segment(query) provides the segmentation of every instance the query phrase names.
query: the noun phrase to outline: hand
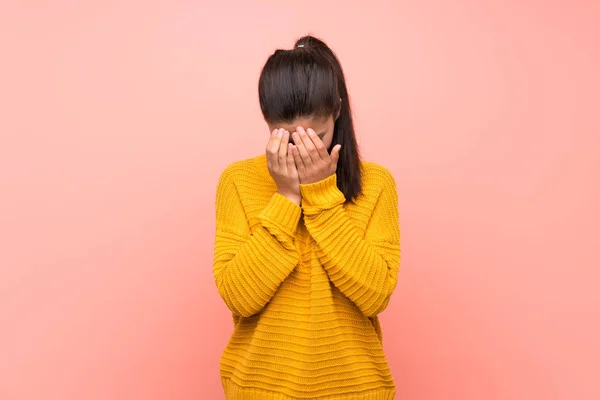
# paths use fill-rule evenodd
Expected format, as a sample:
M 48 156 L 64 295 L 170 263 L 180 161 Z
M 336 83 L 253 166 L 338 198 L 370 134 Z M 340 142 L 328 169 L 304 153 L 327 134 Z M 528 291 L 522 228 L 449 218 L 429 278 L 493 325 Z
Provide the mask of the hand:
M 272 133 L 266 148 L 267 166 L 270 174 L 276 183 L 279 193 L 299 205 L 301 202 L 301 196 L 299 184 L 299 175 L 293 157 L 291 150 L 292 145 L 289 141 L 289 133 L 283 129 L 275 129 Z
M 330 176 L 336 172 L 341 145 L 337 144 L 332 150 L 330 155 L 322 141 L 312 129 L 305 131 L 302 127 L 298 127 L 296 132 L 293 133 L 293 138 L 295 145 L 292 150 L 293 156 L 299 175 L 300 183 L 305 184 L 317 182 Z

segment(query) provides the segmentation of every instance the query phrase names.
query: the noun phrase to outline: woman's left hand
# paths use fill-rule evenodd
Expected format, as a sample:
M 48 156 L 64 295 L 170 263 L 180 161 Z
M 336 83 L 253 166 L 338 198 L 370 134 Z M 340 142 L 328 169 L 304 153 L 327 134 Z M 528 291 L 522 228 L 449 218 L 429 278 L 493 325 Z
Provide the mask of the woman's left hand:
M 295 162 L 299 175 L 300 183 L 307 184 L 320 181 L 330 176 L 336 172 L 341 145 L 337 144 L 332 150 L 330 155 L 322 141 L 312 129 L 306 131 L 302 128 L 298 127 L 296 132 L 293 133 L 292 137 L 295 144 L 292 150 Z

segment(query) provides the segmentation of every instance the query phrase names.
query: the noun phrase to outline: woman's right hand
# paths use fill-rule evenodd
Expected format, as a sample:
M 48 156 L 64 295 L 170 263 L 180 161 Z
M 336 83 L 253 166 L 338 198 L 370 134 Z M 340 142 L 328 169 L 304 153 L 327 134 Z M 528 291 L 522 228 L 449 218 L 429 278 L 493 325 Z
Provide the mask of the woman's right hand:
M 299 205 L 301 201 L 300 186 L 299 177 L 291 149 L 293 145 L 289 142 L 290 136 L 289 132 L 283 129 L 275 129 L 271 134 L 269 141 L 266 148 L 267 164 L 270 174 L 276 183 L 279 193 Z

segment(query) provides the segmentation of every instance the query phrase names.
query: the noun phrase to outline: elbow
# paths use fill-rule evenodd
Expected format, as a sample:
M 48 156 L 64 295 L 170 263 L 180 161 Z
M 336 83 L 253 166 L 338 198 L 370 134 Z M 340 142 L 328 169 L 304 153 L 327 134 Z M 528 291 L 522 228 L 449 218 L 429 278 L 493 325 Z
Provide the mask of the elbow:
M 385 295 L 377 296 L 375 301 L 370 301 L 358 307 L 362 310 L 361 311 L 365 316 L 370 318 L 375 317 L 386 309 L 388 305 L 392 295 L 387 294 Z
M 396 288 L 397 281 L 396 274 L 392 275 L 389 275 L 382 285 L 376 288 L 372 287 L 364 293 L 369 293 L 362 303 L 361 309 L 366 317 L 375 317 L 386 309 Z
M 229 302 L 226 302 L 227 305 L 231 312 L 235 315 L 239 317 L 242 317 L 247 318 L 252 316 L 255 315 L 261 311 L 259 310 L 252 310 L 244 308 L 237 307 L 233 304 Z
M 252 301 L 248 301 L 244 300 L 240 294 L 234 294 L 223 285 L 219 285 L 219 293 L 222 298 L 229 309 L 234 315 L 246 318 L 258 314 L 265 306 Z
M 396 281 L 387 280 L 383 285 L 377 288 L 372 287 L 366 290 L 360 300 L 357 304 L 365 316 L 370 317 L 375 317 L 386 309 L 390 301 L 396 285 Z

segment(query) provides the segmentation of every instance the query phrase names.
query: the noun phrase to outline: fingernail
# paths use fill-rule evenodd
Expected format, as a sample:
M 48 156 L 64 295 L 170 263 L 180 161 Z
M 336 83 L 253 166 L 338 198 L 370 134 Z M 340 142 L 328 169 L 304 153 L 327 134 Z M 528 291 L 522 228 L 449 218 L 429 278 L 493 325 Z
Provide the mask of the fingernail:
M 283 129 L 280 129 L 278 133 L 278 137 L 280 137 L 280 139 L 283 135 L 283 131 L 284 133 Z

